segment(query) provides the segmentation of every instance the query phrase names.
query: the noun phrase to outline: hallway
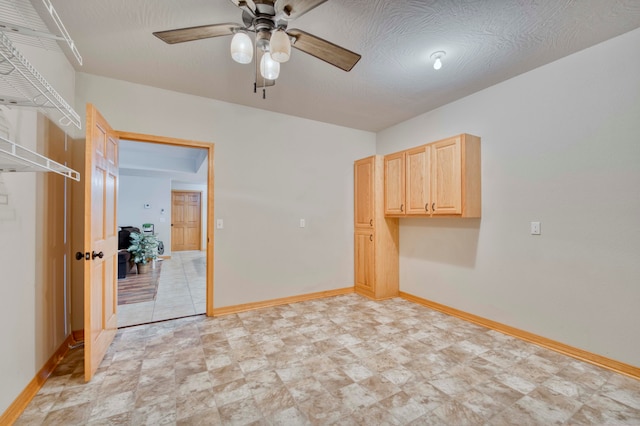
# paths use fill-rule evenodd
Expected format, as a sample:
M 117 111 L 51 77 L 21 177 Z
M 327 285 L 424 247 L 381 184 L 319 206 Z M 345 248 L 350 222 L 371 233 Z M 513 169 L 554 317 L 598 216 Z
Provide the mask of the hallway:
M 163 263 L 156 297 L 154 301 L 123 305 L 119 305 L 117 310 L 118 322 L 118 327 L 122 327 L 175 318 L 205 313 L 206 309 L 206 251 L 183 251 L 181 252 L 173 252 L 170 259 L 158 260 Z

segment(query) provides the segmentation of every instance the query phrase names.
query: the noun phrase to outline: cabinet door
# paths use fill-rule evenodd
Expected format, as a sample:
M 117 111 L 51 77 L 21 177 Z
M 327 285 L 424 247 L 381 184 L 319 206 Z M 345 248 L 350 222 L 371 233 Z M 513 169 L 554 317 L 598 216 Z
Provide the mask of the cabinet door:
M 462 214 L 461 187 L 461 137 L 456 137 L 436 142 L 431 145 L 431 199 L 432 205 L 436 207 L 431 213 L 435 215 L 440 214 Z
M 375 178 L 374 157 L 370 157 L 355 162 L 354 167 L 354 199 L 355 201 L 354 212 L 355 228 L 361 227 L 372 228 L 374 224 L 374 186 Z
M 374 235 L 373 230 L 359 230 L 355 232 L 355 239 L 354 243 L 355 251 L 355 286 L 368 292 L 373 293 L 374 287 Z
M 406 206 L 405 210 L 407 215 L 427 215 L 431 214 L 430 191 L 430 151 L 429 146 L 422 146 L 407 151 L 405 157 L 406 179 Z
M 405 215 L 405 209 L 405 152 L 399 152 L 401 153 L 391 154 L 384 157 L 384 179 L 385 215 Z

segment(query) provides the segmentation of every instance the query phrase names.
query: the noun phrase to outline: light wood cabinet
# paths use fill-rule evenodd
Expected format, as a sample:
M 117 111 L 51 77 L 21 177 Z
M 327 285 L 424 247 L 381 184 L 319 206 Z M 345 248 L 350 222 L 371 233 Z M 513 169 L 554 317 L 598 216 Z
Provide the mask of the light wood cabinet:
M 354 246 L 355 252 L 355 288 L 370 294 L 374 294 L 374 273 L 375 257 L 373 230 L 356 229 L 355 234 Z
M 355 228 L 373 228 L 374 196 L 374 169 L 375 163 L 373 157 L 355 162 L 354 167 L 354 199 L 355 201 L 354 210 Z
M 385 214 L 392 215 L 402 215 L 406 212 L 404 211 L 405 197 L 405 152 L 399 152 L 401 153 L 391 154 L 384 157 L 384 196 Z
M 355 291 L 370 298 L 379 299 L 389 298 L 397 296 L 399 291 L 399 263 L 398 242 L 399 230 L 397 218 L 388 218 L 384 216 L 384 162 L 382 156 L 373 156 L 354 162 L 354 253 Z
M 481 209 L 480 138 L 472 135 L 462 134 L 457 136 L 385 156 L 385 216 L 441 216 L 480 217 Z
M 406 171 L 405 175 L 406 183 L 405 198 L 406 206 L 405 213 L 408 215 L 421 215 L 430 209 L 430 186 L 431 182 L 430 171 L 430 164 L 431 151 L 430 146 L 426 145 L 411 149 L 405 152 L 405 164 Z

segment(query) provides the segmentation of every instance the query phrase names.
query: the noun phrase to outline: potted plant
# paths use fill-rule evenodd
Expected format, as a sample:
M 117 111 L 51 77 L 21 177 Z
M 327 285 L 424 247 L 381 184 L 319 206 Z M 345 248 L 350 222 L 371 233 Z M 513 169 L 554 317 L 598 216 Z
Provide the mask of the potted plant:
M 133 262 L 136 263 L 139 274 L 149 272 L 155 260 L 158 256 L 158 248 L 159 242 L 156 236 L 157 235 L 132 232 L 130 235 L 130 239 L 131 245 L 127 250 L 131 253 Z

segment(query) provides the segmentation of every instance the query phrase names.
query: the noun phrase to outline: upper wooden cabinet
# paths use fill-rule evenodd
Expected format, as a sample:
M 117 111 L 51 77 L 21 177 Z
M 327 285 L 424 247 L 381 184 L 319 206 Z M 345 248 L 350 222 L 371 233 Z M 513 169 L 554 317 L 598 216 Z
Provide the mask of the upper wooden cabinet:
M 403 215 L 405 212 L 404 208 L 405 198 L 405 152 L 399 152 L 401 153 L 391 154 L 384 157 L 384 197 L 385 215 Z
M 481 217 L 480 137 L 462 134 L 457 136 L 385 156 L 385 216 L 440 216 Z
M 427 144 L 416 148 L 411 149 L 405 152 L 405 176 L 406 180 L 405 185 L 405 203 L 406 201 L 405 213 L 409 215 L 424 215 L 431 201 L 430 192 L 431 178 L 430 174 L 431 156 L 431 150 Z
M 373 228 L 374 224 L 374 183 L 375 175 L 374 171 L 375 165 L 375 157 L 370 157 L 354 162 L 354 224 L 356 228 Z

